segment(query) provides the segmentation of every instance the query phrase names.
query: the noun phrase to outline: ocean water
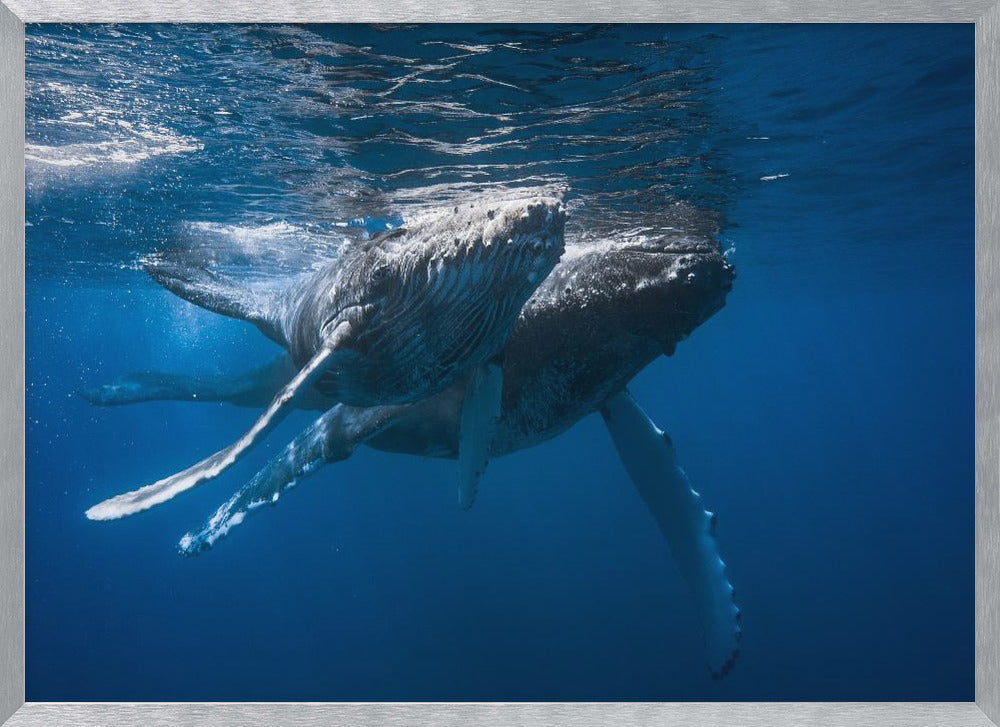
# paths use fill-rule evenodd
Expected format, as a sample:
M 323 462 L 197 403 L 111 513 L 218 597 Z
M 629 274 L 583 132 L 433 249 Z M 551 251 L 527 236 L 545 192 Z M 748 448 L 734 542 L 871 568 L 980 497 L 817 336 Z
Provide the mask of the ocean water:
M 958 700 L 973 700 L 973 29 L 971 25 L 787 26 L 35 26 L 26 35 L 27 329 L 27 700 L 102 700 Z M 278 349 L 249 325 L 196 308 L 160 288 L 140 268 L 143 255 L 191 243 L 239 277 L 277 280 L 318 262 L 341 244 L 483 191 L 524 185 L 562 192 L 569 210 L 567 245 L 586 237 L 669 228 L 677 200 L 711 221 L 739 276 L 723 310 L 632 381 L 633 395 L 674 441 L 680 462 L 717 517 L 719 544 L 743 614 L 742 654 L 728 677 L 711 680 L 694 606 L 659 532 L 629 482 L 599 416 L 593 414 L 556 439 L 493 461 L 471 511 L 455 506 L 455 462 L 358 450 L 349 460 L 324 468 L 200 558 L 179 558 L 175 545 L 316 416 L 297 411 L 253 454 L 220 479 L 141 515 L 114 522 L 89 522 L 83 512 L 98 501 L 176 471 L 235 439 L 257 412 L 219 403 L 153 402 L 117 407 L 93 407 L 78 392 L 134 371 L 228 374 L 266 362 Z

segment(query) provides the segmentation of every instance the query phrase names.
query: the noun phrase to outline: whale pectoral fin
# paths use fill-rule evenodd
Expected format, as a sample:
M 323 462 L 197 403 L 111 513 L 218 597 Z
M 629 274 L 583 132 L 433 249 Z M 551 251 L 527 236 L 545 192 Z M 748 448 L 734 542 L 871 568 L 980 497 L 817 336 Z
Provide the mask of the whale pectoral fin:
M 733 589 L 726 577 L 725 566 L 718 553 L 715 535 L 715 517 L 704 509 L 700 495 L 693 490 L 686 474 L 677 464 L 674 448 L 668 436 L 656 427 L 626 390 L 608 400 L 602 408 L 601 413 L 628 474 L 666 539 L 682 576 L 691 588 L 706 635 L 710 671 L 714 677 L 722 677 L 730 671 L 739 653 L 739 642 L 742 637 L 740 612 L 734 602 Z
M 406 406 L 359 408 L 338 404 L 329 410 L 289 444 L 228 501 L 221 506 L 198 531 L 187 533 L 178 544 L 178 550 L 185 555 L 196 555 L 210 548 L 251 513 L 259 510 L 262 505 L 277 503 L 281 495 L 324 464 L 347 459 L 359 445 L 385 428 Z
M 471 508 L 477 493 L 479 480 L 486 468 L 496 424 L 500 411 L 503 380 L 502 369 L 498 363 L 491 362 L 472 369 L 465 392 L 461 416 L 459 442 L 459 504 L 464 509 Z
M 291 412 L 295 401 L 326 369 L 328 363 L 337 350 L 337 342 L 342 340 L 350 330 L 349 324 L 343 323 L 314 357 L 278 393 L 265 411 L 245 434 L 233 444 L 190 467 L 171 476 L 139 489 L 116 496 L 91 507 L 86 513 L 88 518 L 94 520 L 116 519 L 139 512 L 166 501 L 183 492 L 218 476 L 260 441 Z

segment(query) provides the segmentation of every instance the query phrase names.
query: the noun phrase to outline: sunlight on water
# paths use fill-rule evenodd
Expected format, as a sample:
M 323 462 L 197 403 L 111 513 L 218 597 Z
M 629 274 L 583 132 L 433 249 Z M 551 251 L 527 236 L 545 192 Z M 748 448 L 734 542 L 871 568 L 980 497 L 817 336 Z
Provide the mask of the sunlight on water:
M 106 256 L 126 257 L 166 239 L 185 221 L 205 220 L 237 226 L 287 224 L 332 230 L 356 218 L 389 219 L 411 215 L 423 207 L 461 202 L 473 194 L 512 186 L 567 190 L 576 234 L 669 225 L 663 199 L 678 197 L 717 204 L 727 183 L 711 162 L 711 92 L 703 62 L 688 64 L 691 53 L 704 53 L 714 42 L 697 34 L 667 42 L 661 30 L 604 28 L 503 32 L 441 27 L 420 38 L 405 29 L 267 27 L 185 28 L 126 26 L 91 34 L 72 27 L 29 36 L 27 181 L 36 201 L 34 224 L 47 224 L 78 186 L 115 183 L 115 166 L 144 164 L 147 168 L 116 179 L 129 196 L 112 207 L 122 221 L 107 232 Z M 71 54 L 91 54 L 98 61 L 87 69 L 64 64 Z M 100 225 L 106 215 L 76 215 L 75 224 Z M 470 46 L 447 39 L 476 33 L 485 41 Z

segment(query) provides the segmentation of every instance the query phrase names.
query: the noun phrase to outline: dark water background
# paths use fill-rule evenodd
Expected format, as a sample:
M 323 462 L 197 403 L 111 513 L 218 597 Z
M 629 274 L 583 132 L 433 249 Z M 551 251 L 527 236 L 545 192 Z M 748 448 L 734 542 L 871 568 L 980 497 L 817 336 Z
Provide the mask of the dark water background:
M 44 700 L 972 700 L 973 690 L 973 26 L 801 26 L 558 27 L 29 26 L 27 34 L 27 699 Z M 198 309 L 161 290 L 137 268 L 140 256 L 183 238 L 202 240 L 242 274 L 284 274 L 322 257 L 332 244 L 491 185 L 563 188 L 572 214 L 569 238 L 670 225 L 669 199 L 684 200 L 723 220 L 721 239 L 740 275 L 725 309 L 635 380 L 632 391 L 676 443 L 681 462 L 719 519 L 720 544 L 744 614 L 744 653 L 728 679 L 709 679 L 693 606 L 657 530 L 630 485 L 598 417 L 591 416 L 554 441 L 493 462 L 471 512 L 455 507 L 455 463 L 362 451 L 321 472 L 201 559 L 180 559 L 173 547 L 311 418 L 299 411 L 234 473 L 155 510 L 117 523 L 89 523 L 82 513 L 99 500 L 161 477 L 230 442 L 256 413 L 216 404 L 156 403 L 109 409 L 93 408 L 74 392 L 134 370 L 229 372 L 268 360 L 276 349 L 249 326 Z

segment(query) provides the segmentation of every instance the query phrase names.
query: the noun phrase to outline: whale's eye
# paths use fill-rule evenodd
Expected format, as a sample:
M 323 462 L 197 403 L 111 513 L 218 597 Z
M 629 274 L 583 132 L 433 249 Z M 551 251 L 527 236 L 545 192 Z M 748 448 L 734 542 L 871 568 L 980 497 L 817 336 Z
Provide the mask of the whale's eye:
M 377 282 L 387 280 L 389 275 L 389 266 L 383 263 L 376 266 L 371 273 L 372 280 Z

